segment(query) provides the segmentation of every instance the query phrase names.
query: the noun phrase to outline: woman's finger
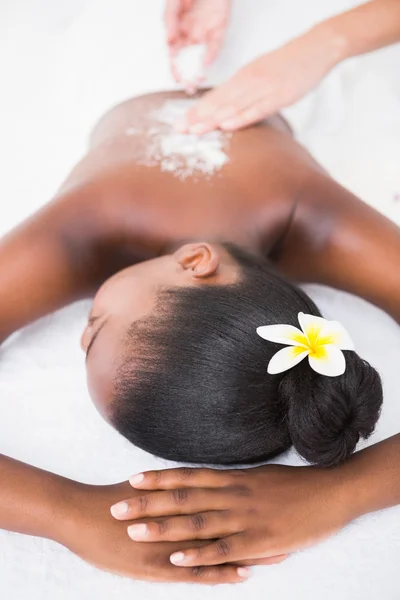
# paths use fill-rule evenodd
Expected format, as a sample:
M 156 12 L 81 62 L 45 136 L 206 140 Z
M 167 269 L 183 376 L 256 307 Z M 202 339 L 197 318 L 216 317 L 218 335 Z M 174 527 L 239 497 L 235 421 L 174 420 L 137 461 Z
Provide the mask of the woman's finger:
M 244 471 L 240 470 L 222 470 L 202 468 L 194 468 L 185 467 L 181 468 L 149 471 L 132 476 L 129 481 L 132 487 L 141 489 L 154 490 L 165 490 L 183 487 L 214 488 L 218 488 L 230 485 L 238 480 Z
M 196 548 L 176 552 L 171 555 L 170 559 L 173 564 L 185 567 L 203 565 L 215 565 L 227 563 L 235 563 L 242 560 L 249 560 L 248 556 L 251 545 L 251 540 L 249 534 L 245 533 L 239 533 L 219 539 L 207 545 Z M 254 556 L 254 559 L 279 555 L 271 549 L 270 556 L 264 544 L 261 556 Z
M 184 569 L 174 568 L 173 565 L 165 570 L 165 576 L 166 580 L 171 581 L 194 583 L 206 585 L 212 585 L 232 583 L 241 583 L 247 580 L 251 574 L 251 570 L 247 567 L 229 565 L 206 567 L 200 566 Z M 159 581 L 161 573 L 157 570 L 157 579 L 154 581 Z
M 190 514 L 212 510 L 225 510 L 229 504 L 229 492 L 224 490 L 212 489 L 201 489 L 178 488 L 167 491 L 154 492 L 126 500 L 112 506 L 110 510 L 113 517 L 121 521 L 139 519 L 151 517 L 161 517 L 172 515 Z
M 262 565 L 266 566 L 280 563 L 287 559 L 289 555 L 287 554 L 270 557 L 258 559 L 253 559 L 240 561 L 236 561 L 235 564 L 239 566 L 245 566 L 249 567 L 254 566 L 262 566 Z
M 145 523 L 133 524 L 128 527 L 128 534 L 134 541 L 147 542 L 153 542 L 168 541 L 173 542 L 200 539 L 211 539 L 226 536 L 241 531 L 241 527 L 240 518 L 234 516 L 227 511 L 207 511 L 179 517 L 164 518 L 156 521 L 149 521 Z

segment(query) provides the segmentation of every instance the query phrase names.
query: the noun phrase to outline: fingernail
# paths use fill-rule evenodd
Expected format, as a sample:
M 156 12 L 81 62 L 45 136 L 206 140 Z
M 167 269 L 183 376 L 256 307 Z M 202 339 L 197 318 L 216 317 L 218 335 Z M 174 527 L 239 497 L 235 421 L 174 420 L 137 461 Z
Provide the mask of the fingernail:
M 207 131 L 207 127 L 203 124 L 199 123 L 190 127 L 189 128 L 189 133 L 198 135 L 199 134 L 205 133 Z
M 147 534 L 148 530 L 146 525 L 144 524 L 136 524 L 128 527 L 127 532 L 128 530 L 128 535 L 134 540 L 139 540 L 144 538 Z
M 143 482 L 144 478 L 144 474 L 142 473 L 132 476 L 129 480 L 130 484 L 133 486 L 134 486 Z
M 250 569 L 244 567 L 240 567 L 237 569 L 237 573 L 240 577 L 247 578 L 251 575 L 251 573 Z
M 129 508 L 129 506 L 126 502 L 122 502 L 112 506 L 110 510 L 113 517 L 118 518 L 125 516 L 128 512 Z
M 185 556 L 183 552 L 175 552 L 177 553 L 173 553 L 170 557 L 170 561 L 174 564 L 178 564 L 182 563 L 185 559 Z

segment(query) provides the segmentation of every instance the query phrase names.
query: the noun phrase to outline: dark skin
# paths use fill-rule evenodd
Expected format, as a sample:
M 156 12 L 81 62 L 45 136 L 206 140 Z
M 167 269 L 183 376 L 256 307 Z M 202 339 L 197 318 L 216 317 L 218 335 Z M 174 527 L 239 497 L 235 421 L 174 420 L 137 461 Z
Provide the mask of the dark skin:
M 219 243 L 229 241 L 271 259 L 281 271 L 297 281 L 322 283 L 357 294 L 381 307 L 400 323 L 400 229 L 338 185 L 292 137 L 286 124 L 279 116 L 264 124 L 235 133 L 230 143 L 229 162 L 215 176 L 180 179 L 159 169 L 136 164 L 146 139 L 124 133 L 172 93 L 133 99 L 107 114 L 93 131 L 90 150 L 65 181 L 54 200 L 1 240 L 0 341 L 34 320 L 75 300 L 95 295 L 91 319 L 82 338 L 82 347 L 90 350 L 87 362 L 89 390 L 100 412 L 107 418 L 115 363 L 127 325 L 152 311 L 160 285 L 185 286 L 232 283 L 239 275 L 237 266 Z M 243 582 L 247 571 L 238 571 L 238 565 L 266 564 L 282 560 L 287 554 L 331 534 L 361 514 L 400 503 L 399 435 L 357 454 L 343 466 L 325 471 L 311 467 L 296 468 L 269 466 L 244 471 L 218 472 L 208 469 L 147 473 L 136 491 L 127 482 L 113 486 L 89 486 L 55 476 L 4 457 L 0 458 L 0 528 L 55 539 L 96 566 L 135 578 L 170 581 Z M 172 565 L 170 555 L 197 544 L 202 548 L 188 552 L 180 567 Z M 113 519 L 109 507 L 128 497 L 128 512 Z M 149 525 L 141 534 L 130 529 L 131 542 L 124 519 Z

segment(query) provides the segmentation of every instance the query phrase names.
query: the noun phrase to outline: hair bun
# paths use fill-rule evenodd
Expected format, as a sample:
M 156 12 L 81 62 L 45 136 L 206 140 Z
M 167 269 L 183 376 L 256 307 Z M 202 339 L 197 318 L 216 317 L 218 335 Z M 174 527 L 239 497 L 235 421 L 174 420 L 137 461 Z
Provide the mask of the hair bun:
M 377 371 L 367 362 L 362 359 L 354 352 L 345 352 L 346 360 L 346 370 L 343 375 L 336 377 L 328 377 L 320 375 L 313 371 L 306 360 L 284 375 L 279 386 L 280 397 L 287 407 L 288 428 L 292 443 L 298 453 L 312 464 L 327 467 L 336 465 L 347 459 L 355 449 L 356 445 L 360 438 L 366 439 L 371 435 L 379 418 L 383 397 L 381 380 Z

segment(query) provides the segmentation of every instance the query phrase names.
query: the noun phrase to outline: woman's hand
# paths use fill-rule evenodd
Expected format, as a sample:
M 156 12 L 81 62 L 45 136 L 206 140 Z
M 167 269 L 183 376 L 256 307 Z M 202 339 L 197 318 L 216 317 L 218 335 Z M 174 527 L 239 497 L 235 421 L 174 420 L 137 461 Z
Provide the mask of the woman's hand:
M 230 5 L 230 0 L 166 0 L 165 15 L 165 22 L 171 61 L 171 67 L 174 77 L 178 82 L 178 74 L 175 69 L 174 58 L 183 47 L 195 44 L 206 44 L 206 50 L 204 58 L 204 66 L 211 64 L 217 56 L 222 43 L 228 20 Z
M 194 133 L 201 134 L 217 128 L 229 131 L 236 130 L 262 120 L 297 101 L 318 84 L 321 79 L 335 66 L 341 57 L 340 40 L 332 36 L 321 27 L 316 28 L 278 49 L 262 56 L 242 68 L 230 79 L 225 83 L 204 95 L 195 107 L 190 111 L 180 129 Z
M 284 559 L 287 554 L 311 545 L 335 533 L 354 518 L 348 491 L 341 481 L 340 468 L 326 470 L 313 467 L 290 467 L 272 465 L 251 469 L 228 471 L 185 468 L 147 472 L 131 479 L 132 485 L 143 490 L 142 496 L 130 499 L 112 508 L 113 515 L 120 520 L 143 519 L 143 524 L 128 527 L 129 536 L 136 541 L 147 542 L 190 540 L 214 540 L 201 547 L 186 549 L 182 547 L 171 555 L 171 562 L 180 566 L 200 566 L 245 561 L 247 565 L 265 563 L 269 557 L 276 557 L 274 562 Z M 161 490 L 150 494 L 145 490 Z
M 248 574 L 246 568 L 238 572 L 237 566 L 180 569 L 172 564 L 169 559 L 171 553 L 181 549 L 182 545 L 167 543 L 145 544 L 133 543 L 127 533 L 126 524 L 113 519 L 110 513 L 110 506 L 122 498 L 132 495 L 132 489 L 128 482 L 109 486 L 91 486 L 68 481 L 65 491 L 66 506 L 59 507 L 58 534 L 54 538 L 83 559 L 101 569 L 132 578 L 153 581 L 202 583 L 202 584 L 235 583 L 244 581 Z M 142 492 L 135 492 L 136 497 L 141 497 Z

